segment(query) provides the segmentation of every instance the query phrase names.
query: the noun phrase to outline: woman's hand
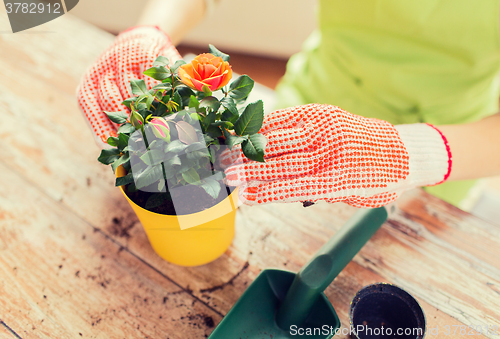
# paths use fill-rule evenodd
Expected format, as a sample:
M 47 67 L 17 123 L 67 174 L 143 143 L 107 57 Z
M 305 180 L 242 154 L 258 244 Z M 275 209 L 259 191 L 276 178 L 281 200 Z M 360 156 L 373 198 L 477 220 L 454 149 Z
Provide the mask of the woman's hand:
M 77 90 L 77 97 L 79 105 L 86 120 L 90 126 L 96 141 L 102 148 L 106 147 L 106 141 L 109 136 L 116 136 L 117 126 L 109 120 L 105 112 L 115 112 L 128 109 L 121 103 L 131 96 L 130 79 L 144 79 L 149 89 L 157 83 L 154 79 L 144 76 L 142 72 L 152 66 L 155 59 L 160 55 L 166 56 L 172 63 L 181 58 L 169 37 L 158 28 L 150 26 L 140 26 L 121 33 L 114 42 L 97 60 L 94 65 L 87 70 Z
M 223 163 L 232 165 L 226 169 L 227 185 L 241 186 L 240 194 L 244 202 L 249 205 L 276 202 L 289 202 L 325 200 L 329 202 L 344 202 L 357 207 L 377 207 L 385 205 L 396 199 L 405 190 L 419 186 L 432 185 L 445 181 L 451 170 L 451 155 L 444 136 L 433 126 L 426 124 L 400 125 L 396 127 L 385 121 L 361 117 L 347 112 L 335 106 L 313 104 L 275 111 L 266 117 L 261 131 L 267 138 L 265 163 L 249 161 L 242 156 L 240 151 L 237 147 L 223 156 Z

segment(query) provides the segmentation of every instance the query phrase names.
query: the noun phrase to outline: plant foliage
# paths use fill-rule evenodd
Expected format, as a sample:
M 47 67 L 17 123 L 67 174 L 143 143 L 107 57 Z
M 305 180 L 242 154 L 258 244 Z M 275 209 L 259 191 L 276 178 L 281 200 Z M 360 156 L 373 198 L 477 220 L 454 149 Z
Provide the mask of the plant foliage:
M 135 79 L 130 81 L 132 96 L 123 102 L 124 110 L 117 112 L 106 112 L 110 120 L 120 125 L 116 135 L 108 138 L 107 143 L 111 148 L 103 150 L 98 159 L 101 163 L 112 166 L 115 171 L 121 164 L 128 174 L 116 180 L 116 186 L 129 185 L 129 189 L 164 192 L 166 198 L 156 198 L 148 205 L 154 205 L 169 199 L 169 190 L 186 185 L 196 185 L 201 187 L 215 199 L 219 194 L 221 188 L 216 179 L 222 179 L 223 171 L 217 172 L 218 160 L 215 158 L 223 145 L 230 149 L 240 144 L 244 156 L 251 160 L 263 162 L 267 139 L 258 133 L 262 126 L 264 113 L 262 100 L 246 105 L 246 100 L 254 85 L 254 81 L 246 75 L 239 76 L 227 85 L 213 92 L 205 85 L 202 92 L 189 87 L 180 80 L 179 69 L 186 63 L 182 60 L 171 65 L 167 57 L 159 56 L 150 68 L 144 71 L 144 75 L 157 80 L 157 84 L 149 90 L 144 80 Z M 228 62 L 229 56 L 210 44 L 210 53 Z

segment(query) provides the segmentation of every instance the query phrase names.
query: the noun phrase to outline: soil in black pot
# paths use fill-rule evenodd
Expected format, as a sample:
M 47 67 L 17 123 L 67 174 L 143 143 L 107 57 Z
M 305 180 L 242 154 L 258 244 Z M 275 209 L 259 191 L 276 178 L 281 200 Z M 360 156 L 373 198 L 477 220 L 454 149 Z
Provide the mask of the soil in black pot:
M 220 180 L 221 190 L 216 200 L 206 192 L 203 188 L 195 185 L 188 185 L 184 186 L 180 189 L 173 189 L 170 194 L 164 193 L 154 193 L 141 191 L 131 192 L 128 191 L 128 185 L 124 188 L 128 197 L 135 203 L 141 207 L 158 214 L 175 215 L 185 215 L 199 212 L 212 207 L 224 200 L 227 196 L 231 194 L 235 187 L 228 187 Z M 173 202 L 175 202 L 175 208 Z

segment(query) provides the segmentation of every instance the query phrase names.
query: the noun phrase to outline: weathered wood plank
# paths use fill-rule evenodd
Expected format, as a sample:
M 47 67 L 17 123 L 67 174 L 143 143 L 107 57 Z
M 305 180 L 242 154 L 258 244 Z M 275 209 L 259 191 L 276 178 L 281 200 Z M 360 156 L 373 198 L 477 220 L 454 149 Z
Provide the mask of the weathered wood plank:
M 342 324 L 342 333 L 348 333 L 349 327 L 349 305 L 358 290 L 367 285 L 380 282 L 395 283 L 389 280 L 381 278 L 378 274 L 361 266 L 353 261 L 342 271 L 333 284 L 329 286 L 325 292 L 337 313 Z M 447 326 L 452 329 L 457 328 L 455 326 L 464 326 L 464 324 L 451 316 L 416 296 L 417 300 L 421 306 L 425 314 L 428 329 L 433 329 L 433 335 L 426 336 L 426 338 L 449 338 L 450 336 L 444 334 Z M 342 334 L 333 338 L 352 339 L 353 337 Z M 481 335 L 477 332 L 473 332 L 475 338 L 485 338 L 486 336 Z M 451 337 L 456 338 L 459 336 L 452 336 Z M 396 285 L 402 286 L 400 283 Z
M 97 163 L 96 158 L 99 153 L 78 110 L 73 93 L 78 79 L 73 79 L 72 91 L 61 91 L 60 86 L 51 84 L 47 79 L 37 77 L 36 73 L 25 73 L 19 78 L 19 72 L 23 72 L 19 64 L 9 56 L 0 58 L 0 68 L 5 69 L 5 81 L 0 82 L 0 108 L 4 113 L 5 120 L 0 129 L 1 160 L 30 180 L 55 200 L 63 202 L 79 215 L 108 234 L 118 239 L 123 246 L 128 246 L 128 235 L 137 230 L 138 240 L 136 244 L 140 249 L 141 257 L 151 263 L 163 265 L 162 272 L 181 280 L 185 289 L 208 290 L 229 281 L 245 267 L 245 262 L 240 260 L 221 261 L 209 267 L 187 270 L 170 265 L 165 265 L 164 261 L 158 258 L 151 249 L 137 219 L 113 185 L 113 177 L 110 169 Z M 1 37 L 3 45 L 15 50 L 31 44 L 25 40 L 22 44 L 12 38 Z M 54 45 L 75 37 L 62 37 L 52 38 L 55 34 L 48 34 L 45 43 Z M 72 50 L 70 44 L 67 48 L 65 55 L 71 59 L 80 49 Z M 26 119 L 30 121 L 19 131 L 17 127 L 18 119 Z M 26 88 L 30 88 L 30 100 L 22 100 Z M 219 306 L 223 301 L 211 300 L 212 305 Z M 224 300 L 224 310 L 232 305 Z M 215 288 L 214 292 L 221 293 L 221 289 Z M 50 73 L 57 78 L 59 73 Z M 244 269 L 244 273 L 253 269 Z M 214 269 L 218 274 L 213 276 Z M 254 270 L 253 277 L 258 270 Z M 208 294 L 205 299 L 211 298 Z
M 2 321 L 0 319 L 0 338 L 11 339 L 20 339 L 20 337 L 6 324 Z
M 203 337 L 211 331 L 215 322 L 219 321 L 220 315 L 182 288 L 168 279 L 108 237 L 29 184 L 20 176 L 0 164 L 2 190 L 0 192 L 0 291 L 0 313 L 4 322 L 23 338 L 162 338 Z
M 500 257 L 499 247 L 493 245 L 468 252 L 467 233 L 477 233 L 476 224 L 481 223 L 484 238 L 498 239 L 495 228 L 489 227 L 477 218 L 471 217 L 460 219 L 461 211 L 453 218 L 443 210 L 451 207 L 419 190 L 408 194 L 400 203 L 401 208 L 375 235 L 353 260 L 358 266 L 357 270 L 349 272 L 350 264 L 325 292 L 337 310 L 342 314 L 341 319 L 346 324 L 349 303 L 356 291 L 365 285 L 379 281 L 391 282 L 406 289 L 420 300 L 427 313 L 436 308 L 458 320 L 457 322 L 440 314 L 441 319 L 428 320 L 430 325 L 436 324 L 447 325 L 458 324 L 490 326 L 500 323 L 500 294 L 491 290 L 499 285 L 500 262 L 496 258 Z M 290 248 L 301 250 L 301 238 L 306 242 L 312 241 L 295 233 L 295 223 L 302 223 L 303 227 L 307 227 L 318 236 L 318 242 L 323 242 L 339 228 L 340 224 L 319 228 L 314 219 L 319 218 L 326 222 L 331 219 L 332 207 L 324 203 L 311 207 L 314 214 L 301 209 L 293 210 L 293 220 L 284 240 L 280 238 L 280 229 L 265 238 L 266 244 L 261 247 L 267 247 L 269 252 L 277 247 L 268 245 L 273 242 L 279 242 L 283 245 L 289 242 L 298 242 Z M 412 213 L 416 217 L 429 220 L 435 223 L 439 220 L 431 218 L 433 210 L 439 210 L 441 218 L 454 219 L 446 224 L 441 223 L 441 231 L 437 237 L 425 227 L 433 228 L 427 223 L 418 223 L 406 215 Z M 287 206 L 274 205 L 271 212 L 276 216 L 291 214 L 292 210 L 287 210 Z M 312 254 L 314 245 L 310 245 L 309 253 L 301 255 L 294 260 L 301 266 Z M 249 225 L 260 219 L 255 213 L 248 213 L 246 221 Z M 274 256 L 268 252 L 265 260 L 272 260 Z M 447 242 L 448 238 L 459 239 L 452 244 Z M 375 273 L 371 280 L 366 280 L 364 276 L 371 276 L 370 272 Z M 293 256 L 292 252 L 282 258 Z M 426 204 L 429 199 L 433 203 Z M 491 240 L 484 241 L 485 245 Z

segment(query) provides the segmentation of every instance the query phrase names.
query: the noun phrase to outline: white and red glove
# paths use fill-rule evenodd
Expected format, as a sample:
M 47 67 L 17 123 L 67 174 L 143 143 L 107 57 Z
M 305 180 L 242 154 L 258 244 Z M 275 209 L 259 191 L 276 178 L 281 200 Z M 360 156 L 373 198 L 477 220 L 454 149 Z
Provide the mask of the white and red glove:
M 130 79 L 144 79 L 149 89 L 159 82 L 143 75 L 144 70 L 150 68 L 155 60 L 159 55 L 166 56 L 172 63 L 181 58 L 175 47 L 171 42 L 170 38 L 158 28 L 151 26 L 141 26 L 124 31 L 119 35 L 113 43 L 86 72 L 77 90 L 77 97 L 79 105 L 92 131 L 98 145 L 103 148 L 107 146 L 106 141 L 109 136 L 116 136 L 117 125 L 110 121 L 104 111 L 115 112 L 128 109 L 121 103 L 131 96 Z
M 385 205 L 396 199 L 402 192 L 415 187 L 439 184 L 447 179 L 451 170 L 451 153 L 444 135 L 435 127 L 429 124 L 392 125 L 386 121 L 354 115 L 337 107 L 328 105 L 311 104 L 276 111 L 266 116 L 260 133 L 267 137 L 268 141 L 265 152 L 265 163 L 254 162 L 244 158 L 238 146 L 223 155 L 222 164 L 232 164 L 226 170 L 227 185 L 240 186 L 240 195 L 244 202 L 250 205 L 277 202 L 296 202 L 325 200 L 329 202 L 343 202 L 358 207 L 377 207 Z

